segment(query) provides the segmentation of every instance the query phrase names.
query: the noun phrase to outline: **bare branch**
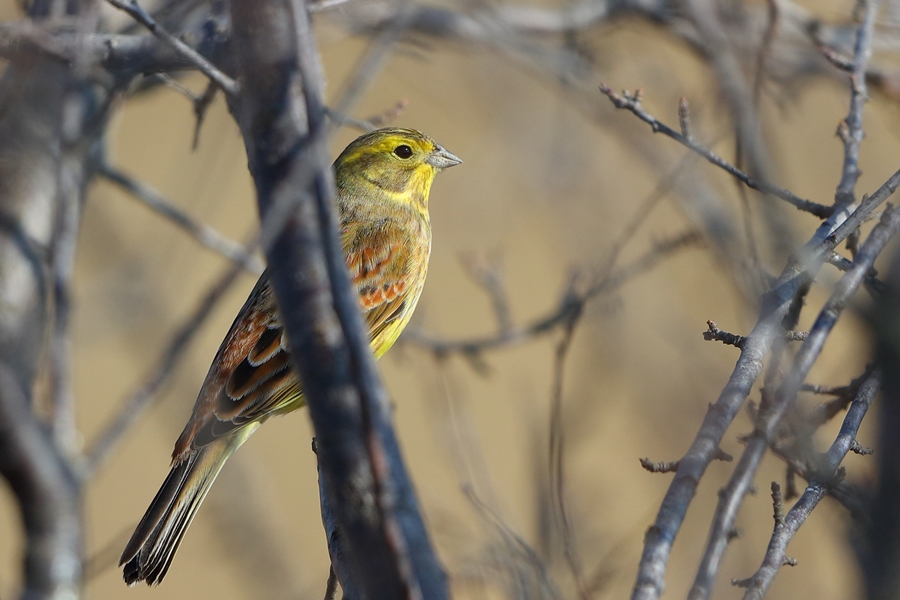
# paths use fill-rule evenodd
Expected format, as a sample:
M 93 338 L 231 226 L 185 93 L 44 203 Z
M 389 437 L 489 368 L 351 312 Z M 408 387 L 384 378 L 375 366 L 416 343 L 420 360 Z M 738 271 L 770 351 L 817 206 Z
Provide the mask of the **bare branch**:
M 166 73 L 158 73 L 154 76 L 164 82 L 164 84 L 173 89 L 191 101 L 195 115 L 195 124 L 192 149 L 196 150 L 199 144 L 199 134 L 209 108 L 217 95 L 219 88 L 213 81 L 208 81 L 206 88 L 203 93 L 199 96 L 171 76 Z
M 324 12 L 339 7 L 355 0 L 317 0 L 308 3 L 307 8 L 310 13 Z
M 584 576 L 583 568 L 566 503 L 566 490 L 565 475 L 563 410 L 562 403 L 565 363 L 581 314 L 580 310 L 571 314 L 564 326 L 562 338 L 557 345 L 554 360 L 554 374 L 551 398 L 549 452 L 551 505 L 555 518 L 557 528 L 561 535 L 566 562 L 574 578 L 579 597 L 583 600 L 589 600 L 590 595 Z
M 866 199 L 847 217 L 847 210 L 841 207 L 820 226 L 795 259 L 788 264 L 770 291 L 763 298 L 763 309 L 755 327 L 745 341 L 738 361 L 729 380 L 715 404 L 711 406 L 691 447 L 683 459 L 663 501 L 654 524 L 648 531 L 633 593 L 634 600 L 659 598 L 664 588 L 665 567 L 675 538 L 700 480 L 726 430 L 733 420 L 762 370 L 763 360 L 781 331 L 781 323 L 798 293 L 817 272 L 828 253 L 849 235 L 876 206 L 888 198 L 900 184 L 899 170 L 871 197 Z M 726 505 L 743 497 L 747 490 L 747 483 L 740 478 L 732 478 L 731 493 L 720 500 L 720 508 L 701 567 L 698 572 L 691 594 L 692 598 L 708 598 L 730 532 L 733 528 L 733 519 L 724 515 Z M 874 23 L 869 18 L 858 33 L 858 40 L 870 40 L 870 33 L 862 30 Z M 746 450 L 742 458 L 755 463 Z M 762 449 L 755 448 L 754 453 L 761 456 Z M 862 45 L 857 44 L 859 52 L 864 54 Z M 809 338 L 803 346 L 811 345 Z
M 136 0 L 105 0 L 111 5 L 125 12 L 148 29 L 151 33 L 175 50 L 191 64 L 219 86 L 229 97 L 236 98 L 240 91 L 239 85 L 200 54 L 181 40 L 166 31 L 145 11 L 140 7 Z
M 225 272 L 208 290 L 192 313 L 177 330 L 168 346 L 142 385 L 125 400 L 115 416 L 110 421 L 87 451 L 83 469 L 85 478 L 92 475 L 125 437 L 137 420 L 156 398 L 161 390 L 168 381 L 183 354 L 215 306 L 236 280 L 241 271 L 241 266 L 235 262 Z
M 362 600 L 362 595 L 353 578 L 349 555 L 346 546 L 347 541 L 341 533 L 332 504 L 325 492 L 322 467 L 317 457 L 317 470 L 319 485 L 320 506 L 323 525 L 326 534 L 327 546 L 331 563 L 330 571 L 325 594 L 325 600 L 333 599 L 337 590 L 337 584 L 340 583 L 343 591 L 343 599 L 350 600 Z M 312 444 L 313 451 L 318 457 L 317 439 L 313 437 Z
M 74 393 L 72 387 L 71 343 L 69 333 L 71 309 L 70 292 L 85 186 L 83 150 L 78 147 L 84 143 L 82 127 L 88 111 L 88 100 L 82 91 L 75 89 L 67 89 L 62 100 L 62 117 L 58 131 L 61 153 L 56 175 L 57 179 L 58 209 L 52 242 L 50 264 L 53 289 L 53 320 L 50 343 L 50 374 L 53 405 L 53 435 L 58 448 L 67 455 L 74 456 L 77 452 L 77 434 Z
M 528 593 L 537 593 L 548 600 L 563 600 L 564 596 L 556 585 L 545 564 L 535 550 L 486 504 L 478 497 L 470 486 L 463 486 L 463 492 L 478 514 L 501 540 L 503 550 L 511 560 L 503 561 L 511 564 L 504 564 L 501 568 L 518 580 L 514 582 L 514 597 L 527 596 Z
M 633 94 L 624 91 L 620 94 L 615 93 L 608 85 L 600 84 L 600 91 L 609 98 L 616 108 L 628 110 L 640 119 L 650 125 L 654 133 L 661 133 L 675 140 L 702 157 L 712 164 L 722 169 L 752 189 L 774 196 L 789 203 L 798 209 L 822 218 L 827 218 L 833 212 L 831 208 L 799 197 L 788 191 L 761 180 L 751 177 L 707 148 L 695 141 L 693 137 L 677 132 L 661 122 L 644 110 L 641 104 L 642 94 L 640 89 Z M 682 101 L 679 111 L 682 127 L 688 122 L 685 115 L 687 114 L 686 102 Z
M 807 338 L 798 352 L 792 368 L 770 402 L 761 408 L 755 428 L 719 502 L 710 535 L 710 539 L 693 589 L 698 598 L 705 597 L 713 582 L 726 546 L 725 533 L 732 528 L 744 496 L 753 479 L 763 455 L 770 443 L 783 416 L 793 402 L 805 378 L 820 353 L 826 339 L 841 313 L 860 285 L 875 259 L 887 243 L 900 229 L 900 210 L 892 208 L 885 212 L 885 218 L 872 232 L 860 251 L 852 269 L 845 274 L 822 309 Z
M 739 348 L 743 347 L 746 338 L 742 336 L 724 331 L 718 328 L 716 322 L 709 320 L 707 321 L 708 329 L 702 333 L 705 341 L 716 341 Z M 783 337 L 784 341 L 803 341 L 808 337 L 808 332 L 796 331 L 791 330 L 783 332 Z
M 24 577 L 22 598 L 76 598 L 81 588 L 82 567 L 81 510 L 81 493 L 79 480 L 45 428 L 30 409 L 28 402 L 11 370 L 0 362 L 0 471 L 18 500 L 27 539 L 23 568 Z
M 384 127 L 394 121 L 405 109 L 408 103 L 406 100 L 400 100 L 393 107 L 364 119 L 357 119 L 330 109 L 325 108 L 327 116 L 332 119 L 335 123 L 352 127 L 363 132 L 370 132 L 380 127 Z
M 55 31 L 40 23 L 26 22 L 0 23 L 0 57 L 14 61 L 36 55 L 55 59 L 69 65 L 79 62 L 102 66 L 123 84 L 142 74 L 155 73 L 196 68 L 194 60 L 152 35 L 126 35 L 91 33 L 79 36 L 68 30 Z M 222 54 L 227 41 L 225 24 L 206 22 L 196 30 L 191 30 L 186 37 L 190 38 L 198 54 L 205 56 L 216 56 Z
M 462 257 L 461 261 L 468 274 L 486 291 L 491 301 L 499 332 L 508 331 L 513 327 L 510 302 L 505 286 L 503 272 L 497 257 L 486 257 L 482 255 L 469 254 Z
M 745 338 L 739 335 L 726 332 L 718 328 L 716 322 L 709 320 L 707 321 L 708 329 L 703 332 L 703 339 L 707 341 L 718 341 L 726 345 L 730 345 L 740 348 L 743 346 Z
M 154 211 L 176 225 L 202 245 L 239 264 L 248 271 L 257 275 L 261 274 L 264 268 L 263 263 L 242 245 L 229 239 L 211 227 L 194 219 L 154 189 L 108 164 L 102 164 L 99 169 L 99 174 L 125 191 Z
M 196 97 L 193 101 L 195 117 L 195 126 L 192 147 L 195 151 L 198 147 L 201 128 L 210 107 L 217 96 L 218 88 L 214 82 L 210 81 L 207 86 L 202 95 Z
M 866 519 L 866 511 L 868 507 L 867 492 L 862 488 L 844 481 L 839 482 L 833 481 L 828 490 L 828 494 L 837 502 L 845 508 L 853 519 L 860 522 Z M 775 443 L 769 446 L 773 454 L 786 462 L 788 471 L 792 478 L 797 475 L 808 482 L 813 481 L 818 474 L 818 470 L 820 466 L 820 456 L 801 458 L 780 447 Z M 792 493 L 788 489 L 785 493 L 785 499 L 797 498 L 800 494 Z M 792 479 L 788 479 L 789 484 Z
M 641 466 L 646 470 L 652 473 L 661 473 L 676 472 L 679 467 L 680 461 L 658 462 L 653 462 L 648 458 L 641 458 L 640 461 Z M 734 457 L 720 449 L 719 449 L 714 459 L 726 462 L 732 462 Z
M 833 400 L 816 407 L 809 419 L 809 424 L 813 427 L 818 427 L 826 423 L 847 407 L 857 394 L 861 386 L 870 376 L 875 367 L 871 364 L 862 375 L 856 378 L 847 385 L 837 387 L 806 384 L 801 385 L 800 391 L 811 392 L 815 394 L 832 395 L 837 397 Z
M 841 178 L 835 194 L 835 207 L 837 208 L 855 203 L 854 188 L 861 172 L 858 167 L 859 149 L 863 136 L 862 116 L 864 104 L 868 99 L 868 92 L 866 86 L 866 70 L 871 55 L 872 39 L 880 0 L 865 0 L 862 4 L 865 8 L 864 21 L 859 28 L 854 50 L 853 69 L 850 75 L 851 92 L 850 105 L 847 117 L 839 126 L 838 131 L 844 145 L 844 159 Z
M 338 579 L 332 564 L 329 570 L 329 575 L 327 580 L 326 589 L 324 597 L 324 600 L 336 600 L 338 585 Z M 346 592 L 343 597 L 347 597 Z
M 536 319 L 529 324 L 517 326 L 490 336 L 463 340 L 445 340 L 434 337 L 408 328 L 400 340 L 423 347 L 438 355 L 457 353 L 464 355 L 477 355 L 484 351 L 521 343 L 547 333 L 564 324 L 573 312 L 579 311 L 584 303 L 600 295 L 613 292 L 635 277 L 650 270 L 666 257 L 683 249 L 696 246 L 702 239 L 695 233 L 690 232 L 663 243 L 659 244 L 636 261 L 605 276 L 582 292 L 578 293 L 570 287 L 566 289 L 558 305 L 543 316 Z
M 862 385 L 847 414 L 837 437 L 824 457 L 820 470 L 801 497 L 785 516 L 776 509 L 776 525 L 762 564 L 755 574 L 747 580 L 745 600 L 762 600 L 781 566 L 787 564 L 792 565 L 797 563 L 785 555 L 786 548 L 793 536 L 819 502 L 824 497 L 835 478 L 839 467 L 847 452 L 859 447 L 856 435 L 869 407 L 881 386 L 881 375 L 877 371 L 870 374 Z M 773 497 L 777 485 L 773 483 Z
M 234 113 L 242 132 L 264 220 L 282 203 L 295 206 L 285 227 L 268 250 L 271 279 L 315 430 L 326 505 L 331 508 L 347 552 L 350 577 L 365 595 L 439 599 L 448 597 L 445 577 L 431 547 L 391 425 L 389 403 L 375 369 L 358 302 L 350 284 L 336 223 L 333 174 L 329 167 L 320 62 L 304 4 L 236 0 L 231 3 L 237 69 L 244 87 Z M 361 502 L 372 510 L 357 511 Z M 268 40 L 264 46 L 258 43 L 259 35 Z M 339 104 L 339 113 L 348 112 Z
M 818 43 L 817 47 L 824 57 L 833 65 L 837 68 L 848 73 L 853 71 L 854 67 L 853 61 L 822 43 Z
M 678 471 L 677 470 L 679 466 L 679 461 L 659 462 L 653 462 L 648 458 L 641 458 L 640 463 L 643 468 L 649 472 L 654 473 L 665 473 Z

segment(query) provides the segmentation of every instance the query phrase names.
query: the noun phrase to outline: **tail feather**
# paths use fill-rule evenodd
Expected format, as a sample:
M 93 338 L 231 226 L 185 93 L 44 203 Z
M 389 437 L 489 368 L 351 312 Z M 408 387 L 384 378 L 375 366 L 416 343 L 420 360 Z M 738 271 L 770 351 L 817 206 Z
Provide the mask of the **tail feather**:
M 129 586 L 144 580 L 149 586 L 159 584 L 165 576 L 189 526 L 210 488 L 225 462 L 260 424 L 254 423 L 226 437 L 220 439 L 194 452 L 178 464 L 174 465 L 136 529 L 121 556 L 119 565 L 124 566 L 123 573 L 125 581 Z

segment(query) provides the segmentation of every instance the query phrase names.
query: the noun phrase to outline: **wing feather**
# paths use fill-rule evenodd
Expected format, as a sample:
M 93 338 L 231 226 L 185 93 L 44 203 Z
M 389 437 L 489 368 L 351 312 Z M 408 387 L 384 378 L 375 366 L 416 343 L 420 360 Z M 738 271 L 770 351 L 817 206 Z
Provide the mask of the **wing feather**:
M 269 285 L 268 274 L 264 273 L 236 319 L 218 352 L 195 405 L 192 416 L 176 446 L 173 460 L 178 463 L 191 452 L 252 422 L 264 420 L 272 414 L 295 408 L 303 402 L 300 385 L 293 371 L 285 335 L 276 313 L 274 295 Z M 392 343 L 410 313 L 424 278 L 423 269 L 417 269 L 410 275 L 414 249 L 398 226 L 386 219 L 364 228 L 344 226 L 344 242 L 348 266 L 370 333 L 370 339 L 377 356 Z

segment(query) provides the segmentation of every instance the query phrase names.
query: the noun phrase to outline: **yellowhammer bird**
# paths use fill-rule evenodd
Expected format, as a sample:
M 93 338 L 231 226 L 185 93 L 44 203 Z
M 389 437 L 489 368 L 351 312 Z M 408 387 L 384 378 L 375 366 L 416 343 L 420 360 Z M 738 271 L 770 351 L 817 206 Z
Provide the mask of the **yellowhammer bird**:
M 293 411 L 305 405 L 302 390 L 294 371 L 267 273 L 262 274 L 219 349 L 202 386 L 190 418 L 174 448 L 171 471 L 129 541 L 120 559 L 128 585 L 145 580 L 149 586 L 162 581 L 193 517 L 226 460 L 268 417 Z M 437 171 L 462 163 L 460 159 L 414 129 L 386 128 L 359 137 L 343 151 L 334 163 L 343 245 L 350 273 L 368 326 L 372 349 L 377 359 L 392 346 L 410 319 L 423 288 L 430 251 L 431 231 L 428 209 L 430 187 Z

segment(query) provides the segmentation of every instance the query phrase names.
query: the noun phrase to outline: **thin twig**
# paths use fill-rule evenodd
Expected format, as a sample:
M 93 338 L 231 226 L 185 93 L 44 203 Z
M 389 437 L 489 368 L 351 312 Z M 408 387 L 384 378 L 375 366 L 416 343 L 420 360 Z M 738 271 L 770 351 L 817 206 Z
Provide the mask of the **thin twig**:
M 762 267 L 753 222 L 753 213 L 748 188 L 740 180 L 732 178 L 737 190 L 740 201 L 741 215 L 746 243 L 749 266 L 748 281 L 759 294 L 766 290 L 765 274 Z M 752 91 L 752 108 L 757 114 L 766 72 L 766 62 L 769 57 L 779 22 L 779 9 L 775 0 L 768 0 L 768 14 L 766 30 L 756 56 L 756 66 L 753 78 Z M 735 166 L 742 171 L 746 170 L 744 148 L 747 141 L 738 129 L 735 139 Z M 686 101 L 683 97 L 679 106 L 679 114 L 688 110 Z M 768 215 L 769 211 L 763 213 Z
M 875 295 L 884 295 L 887 291 L 887 287 L 882 281 L 877 278 L 878 272 L 873 268 L 866 278 L 864 284 L 871 293 Z M 827 262 L 841 271 L 846 271 L 853 265 L 852 261 L 842 256 L 836 252 L 832 252 L 827 258 Z
M 211 80 L 203 93 L 198 97 L 194 97 L 193 102 L 195 117 L 195 125 L 192 145 L 192 149 L 196 150 L 199 145 L 200 131 L 210 108 L 218 93 L 219 88 Z
M 109 164 L 102 164 L 97 173 L 118 186 L 148 207 L 180 228 L 202 245 L 241 265 L 250 272 L 258 275 L 263 272 L 264 266 L 259 258 L 249 253 L 244 246 L 224 236 L 216 230 L 202 222 L 196 220 L 148 185 L 130 176 Z
M 785 554 L 786 548 L 793 536 L 822 498 L 826 495 L 838 472 L 839 466 L 848 452 L 860 447 L 856 437 L 860 425 L 881 385 L 881 374 L 876 371 L 871 373 L 862 385 L 847 414 L 837 437 L 824 457 L 824 461 L 818 473 L 800 498 L 779 523 L 776 513 L 776 526 L 761 566 L 753 576 L 747 580 L 747 591 L 744 596 L 744 600 L 762 600 L 781 566 L 794 563 Z
M 654 133 L 661 133 L 677 141 L 702 157 L 712 164 L 721 168 L 739 180 L 752 189 L 774 196 L 789 203 L 798 209 L 809 213 L 821 218 L 828 218 L 834 210 L 830 207 L 800 198 L 791 192 L 764 181 L 753 178 L 690 137 L 676 131 L 661 122 L 644 110 L 641 104 L 641 90 L 631 94 L 624 92 L 620 95 L 616 93 L 607 85 L 601 83 L 600 91 L 609 98 L 616 108 L 628 110 L 640 119 L 650 125 Z
M 324 596 L 324 600 L 335 600 L 337 592 L 338 586 L 338 579 L 334 569 L 333 565 L 331 565 L 329 571 L 329 575 L 327 581 L 325 594 Z
M 478 354 L 487 350 L 518 344 L 549 332 L 564 324 L 572 312 L 579 310 L 583 303 L 599 295 L 613 292 L 632 279 L 656 266 L 662 259 L 682 249 L 696 246 L 702 239 L 693 231 L 658 245 L 636 261 L 611 273 L 580 294 L 568 287 L 558 305 L 546 314 L 525 325 L 520 325 L 494 335 L 461 340 L 447 340 L 434 337 L 424 332 L 407 329 L 401 340 L 421 346 L 439 355 L 456 353 L 465 355 Z
M 821 43 L 817 43 L 816 46 L 821 53 L 832 65 L 841 70 L 849 73 L 853 71 L 853 61 L 834 50 L 826 45 Z
M 318 1 L 308 3 L 307 8 L 310 13 L 322 12 L 337 8 L 354 1 L 355 0 L 316 0 Z
M 409 101 L 405 99 L 400 99 L 393 106 L 369 117 L 366 120 L 369 124 L 376 128 L 383 127 L 392 123 L 404 112 L 409 104 Z
M 486 291 L 490 299 L 499 331 L 503 332 L 512 328 L 513 322 L 508 294 L 504 282 L 503 272 L 498 257 L 485 257 L 481 255 L 468 254 L 461 257 L 461 262 L 470 277 Z
M 237 98 L 240 92 L 239 84 L 221 71 L 205 58 L 189 46 L 179 39 L 166 31 L 134 0 L 127 1 L 123 0 L 105 0 L 110 4 L 128 14 L 136 21 L 148 29 L 152 34 L 175 50 L 223 90 L 230 97 Z
M 739 348 L 743 348 L 746 338 L 742 336 L 724 331 L 718 328 L 716 322 L 709 320 L 707 322 L 708 329 L 703 332 L 703 338 L 707 341 L 716 341 Z M 804 341 L 808 335 L 808 332 L 789 330 L 783 332 L 783 340 L 789 342 Z
M 649 472 L 654 473 L 662 473 L 675 472 L 679 467 L 680 461 L 656 462 L 651 461 L 649 458 L 641 458 L 639 460 L 642 467 Z M 714 459 L 726 462 L 733 462 L 733 456 L 720 449 L 719 449 Z
M 862 121 L 863 107 L 868 98 L 868 91 L 866 85 L 866 69 L 871 55 L 872 39 L 880 0 L 868 0 L 864 3 L 865 13 L 864 21 L 859 27 L 854 50 L 853 69 L 850 75 L 851 93 L 850 105 L 847 116 L 838 128 L 839 135 L 844 145 L 844 159 L 842 169 L 842 176 L 835 193 L 835 209 L 855 202 L 854 188 L 861 173 L 858 166 L 860 145 L 864 136 Z
M 853 440 L 849 447 L 849 451 L 862 456 L 868 456 L 874 454 L 874 449 L 868 447 L 862 446 L 857 440 Z
M 639 460 L 642 467 L 649 472 L 654 473 L 665 473 L 677 471 L 680 461 L 654 462 L 647 458 L 641 458 Z
M 854 520 L 863 519 L 867 508 L 867 502 L 864 497 L 866 493 L 859 487 L 844 481 L 833 483 L 828 490 L 828 494 L 848 511 Z M 785 461 L 789 473 L 800 477 L 807 482 L 813 481 L 819 472 L 821 454 L 814 457 L 802 457 L 795 455 L 792 451 L 773 443 L 769 446 L 773 455 Z M 796 498 L 799 494 L 790 494 L 786 492 L 785 499 Z
M 570 314 L 564 326 L 562 337 L 557 346 L 554 359 L 554 375 L 551 399 L 549 453 L 551 504 L 553 508 L 556 524 L 562 538 L 565 559 L 574 579 L 578 594 L 581 600 L 591 599 L 584 576 L 583 569 L 566 504 L 566 492 L 564 472 L 564 431 L 562 401 L 565 364 L 576 328 L 582 314 L 580 310 Z
M 784 512 L 783 501 L 780 487 L 778 483 L 773 481 L 771 485 L 772 492 L 773 504 L 775 526 L 784 525 Z
M 703 332 L 703 339 L 707 341 L 716 341 L 739 348 L 743 346 L 745 338 L 742 336 L 724 331 L 718 328 L 716 322 L 709 320 L 707 322 L 708 329 Z
M 206 293 L 190 315 L 178 329 L 164 352 L 142 385 L 125 400 L 118 412 L 103 430 L 86 454 L 83 470 L 84 477 L 90 477 L 126 435 L 169 379 L 176 365 L 199 329 L 220 299 L 236 280 L 241 270 L 241 266 L 234 262 Z
M 329 118 L 339 125 L 345 125 L 356 129 L 363 132 L 371 132 L 392 122 L 403 112 L 408 104 L 407 100 L 400 100 L 394 106 L 379 113 L 371 116 L 366 119 L 357 119 L 330 109 L 326 108 L 326 113 Z
M 529 565 L 537 581 L 529 582 L 533 584 L 526 591 L 539 593 L 541 598 L 545 598 L 549 600 L 563 600 L 564 596 L 557 587 L 544 562 L 534 549 L 494 511 L 477 496 L 470 486 L 464 486 L 462 491 L 464 495 L 470 502 L 477 512 L 485 521 L 500 537 L 505 547 L 509 552 Z
M 53 409 L 53 435 L 58 448 L 71 458 L 77 454 L 76 404 L 72 384 L 72 350 L 69 330 L 71 313 L 71 283 L 74 267 L 83 197 L 83 189 L 80 172 L 82 168 L 77 145 L 82 142 L 82 123 L 86 110 L 86 99 L 81 91 L 73 88 L 68 90 L 63 100 L 63 120 L 59 133 L 62 152 L 57 171 L 58 212 L 53 234 L 51 264 L 53 292 L 53 318 L 50 345 L 50 374 Z
M 800 391 L 810 392 L 815 394 L 830 395 L 836 396 L 836 398 L 815 408 L 808 421 L 811 426 L 818 427 L 826 423 L 847 407 L 852 400 L 857 394 L 860 387 L 869 377 L 874 369 L 874 365 L 869 365 L 863 374 L 844 386 L 837 387 L 805 384 L 801 386 Z

